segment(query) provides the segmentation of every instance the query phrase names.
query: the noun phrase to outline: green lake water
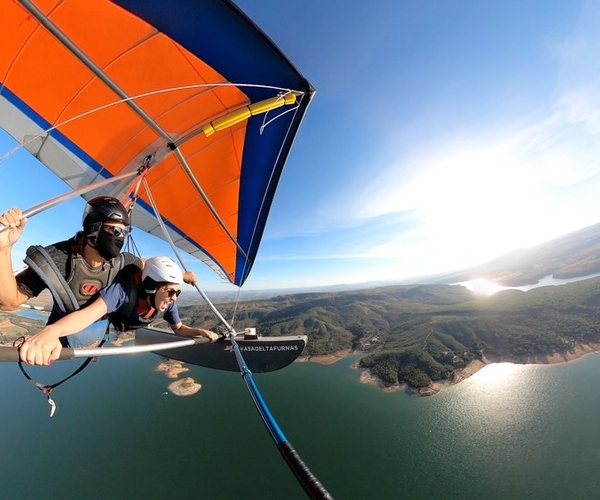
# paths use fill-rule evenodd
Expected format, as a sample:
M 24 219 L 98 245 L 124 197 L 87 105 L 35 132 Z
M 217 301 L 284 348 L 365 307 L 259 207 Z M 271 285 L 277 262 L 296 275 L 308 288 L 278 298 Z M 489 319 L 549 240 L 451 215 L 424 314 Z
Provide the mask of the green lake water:
M 255 375 L 255 379 L 276 420 L 305 462 L 336 499 L 600 499 L 600 355 L 591 355 L 570 363 L 540 366 L 490 365 L 466 381 L 425 399 L 399 392 L 387 393 L 359 382 L 359 373 L 350 368 L 353 356 L 328 366 L 299 362 L 277 373 Z M 100 359 L 54 392 L 58 412 L 51 419 L 45 397 L 11 364 L 0 364 L 0 469 L 1 473 L 0 498 L 13 499 L 114 499 L 306 499 L 259 419 L 239 374 L 192 367 L 186 374 L 202 384 L 201 392 L 189 397 L 178 397 L 166 392 L 170 379 L 154 369 L 160 358 L 152 353 Z M 33 374 L 44 382 L 53 382 L 80 362 L 62 362 L 48 368 L 37 368 Z

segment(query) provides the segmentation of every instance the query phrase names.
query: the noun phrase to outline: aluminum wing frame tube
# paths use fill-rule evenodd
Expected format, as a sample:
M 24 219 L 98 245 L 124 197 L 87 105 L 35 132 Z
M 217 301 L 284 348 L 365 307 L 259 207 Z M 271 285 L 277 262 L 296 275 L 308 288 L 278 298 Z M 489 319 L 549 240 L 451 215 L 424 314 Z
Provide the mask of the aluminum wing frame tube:
M 53 35 L 76 57 L 111 90 L 122 99 L 124 99 L 128 106 L 136 113 L 159 135 L 167 141 L 167 143 L 171 143 L 172 139 L 143 109 L 134 102 L 130 101 L 128 95 L 112 80 L 88 57 L 55 25 L 29 0 L 20 0 L 21 5 L 43 26 Z
M 62 348 L 59 360 L 66 360 L 78 358 L 100 357 L 160 351 L 196 345 L 210 343 L 209 339 L 202 337 L 198 337 L 177 341 L 142 345 L 119 347 L 79 348 Z M 0 362 L 13 362 L 20 360 L 18 347 L 0 346 Z
M 140 175 L 139 171 L 134 171 L 99 181 L 68 192 L 29 208 L 23 211 L 23 217 L 31 217 L 40 213 L 78 195 L 82 195 L 93 190 L 136 175 Z M 0 232 L 5 230 L 6 226 L 0 224 Z
M 110 78 L 81 50 L 54 24 L 47 18 L 41 10 L 36 7 L 32 1 L 28 0 L 20 0 L 20 4 L 45 28 L 58 40 L 83 64 L 112 91 L 118 96 L 160 137 L 168 144 L 173 144 L 173 138 L 164 130 L 135 102 L 130 100 L 129 96 Z M 55 204 L 68 198 L 60 198 Z M 0 225 L 0 231 L 6 228 Z M 45 206 L 43 209 L 50 208 Z
M 193 173 L 187 161 L 181 152 L 179 148 L 175 148 L 174 152 L 186 174 L 203 200 L 213 216 L 221 227 L 226 233 L 230 239 L 244 256 L 247 261 L 249 259 L 243 249 L 240 245 L 218 213 L 203 190 Z
M 175 144 L 174 139 L 134 101 L 130 100 L 130 96 L 125 92 L 99 67 L 80 49 L 29 0 L 21 0 L 21 3 L 33 17 L 53 35 L 78 59 L 97 77 L 112 91 L 124 101 L 150 128 L 170 146 L 174 147 L 178 158 L 190 179 L 204 200 L 213 215 L 219 224 L 241 251 L 243 251 L 229 230 L 208 199 L 193 175 L 183 156 Z

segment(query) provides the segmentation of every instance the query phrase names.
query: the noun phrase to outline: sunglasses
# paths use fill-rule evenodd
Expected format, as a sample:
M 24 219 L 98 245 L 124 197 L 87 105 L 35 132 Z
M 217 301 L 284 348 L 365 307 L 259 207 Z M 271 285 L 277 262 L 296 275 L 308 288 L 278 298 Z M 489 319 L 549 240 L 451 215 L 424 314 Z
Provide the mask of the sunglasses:
M 118 238 L 124 238 L 125 235 L 127 231 L 127 229 L 123 227 L 110 225 L 102 225 L 102 229 L 106 232 L 113 235 Z
M 163 287 L 162 288 L 167 294 L 169 298 L 175 298 L 179 296 L 181 292 L 181 289 L 177 289 L 177 290 L 171 288 Z

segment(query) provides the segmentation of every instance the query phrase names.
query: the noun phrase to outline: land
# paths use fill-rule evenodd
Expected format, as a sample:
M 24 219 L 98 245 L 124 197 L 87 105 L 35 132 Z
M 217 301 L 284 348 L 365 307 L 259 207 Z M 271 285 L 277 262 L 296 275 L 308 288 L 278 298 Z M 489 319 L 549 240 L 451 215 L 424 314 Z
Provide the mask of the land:
M 444 388 L 462 382 L 479 371 L 489 364 L 508 362 L 516 364 L 555 364 L 573 361 L 589 354 L 597 354 L 600 350 L 600 343 L 595 343 L 578 346 L 574 349 L 565 353 L 555 353 L 550 355 L 520 358 L 516 357 L 508 358 L 504 359 L 498 358 L 492 360 L 485 357 L 480 360 L 476 360 L 472 361 L 462 369 L 455 370 L 451 378 L 433 382 L 427 386 L 416 389 L 407 384 L 398 383 L 394 384 L 386 382 L 375 376 L 367 369 L 361 368 L 358 362 L 353 364 L 353 368 L 360 371 L 360 381 L 366 384 L 378 386 L 387 392 L 391 392 L 402 389 L 408 392 L 415 392 L 421 396 L 428 396 L 436 394 Z
M 333 362 L 348 351 L 360 354 L 357 368 L 362 370 L 362 379 L 376 383 L 388 389 L 407 387 L 422 394 L 430 394 L 447 384 L 460 382 L 490 362 L 551 363 L 568 361 L 597 350 L 600 343 L 600 278 L 591 278 L 559 286 L 540 287 L 527 291 L 507 290 L 488 297 L 474 294 L 465 287 L 451 283 L 483 278 L 504 286 L 534 285 L 544 278 L 571 279 L 597 275 L 600 271 L 600 223 L 531 248 L 517 250 L 478 267 L 457 273 L 423 279 L 418 283 L 337 291 L 284 294 L 265 300 L 248 301 L 234 305 L 223 304 L 219 307 L 226 317 L 234 312 L 238 328 L 256 326 L 261 334 L 269 336 L 306 334 L 309 340 L 304 359 L 321 362 Z M 209 312 L 193 307 L 185 311 L 189 321 L 208 328 L 218 328 Z
M 263 336 L 308 335 L 309 341 L 301 361 L 333 363 L 350 354 L 361 356 L 356 363 L 364 382 L 375 383 L 389 391 L 403 387 L 423 395 L 433 394 L 446 385 L 460 382 L 489 363 L 507 361 L 517 363 L 554 363 L 568 361 L 600 349 L 600 276 L 563 285 L 542 287 L 527 291 L 507 290 L 491 296 L 476 295 L 462 285 L 403 285 L 333 293 L 313 293 L 286 295 L 266 300 L 242 302 L 236 306 L 237 329 L 255 326 Z M 0 340 L 10 344 L 18 337 L 39 331 L 44 322 L 6 313 L 0 313 Z M 218 330 L 219 326 L 208 308 L 184 305 L 180 310 L 184 323 Z M 184 367 L 164 364 L 159 369 L 174 378 L 184 371 Z M 234 304 L 224 304 L 219 307 L 225 318 L 233 313 Z
M 516 290 L 506 290 L 491 296 L 476 295 L 463 286 L 439 284 L 425 285 L 404 285 L 334 293 L 312 293 L 281 296 L 266 300 L 239 303 L 236 307 L 236 326 L 240 329 L 254 325 L 263 336 L 306 335 L 310 338 L 303 358 L 310 361 L 332 362 L 349 353 L 360 354 L 357 368 L 365 371 L 364 380 L 375 381 L 386 388 L 407 387 L 422 394 L 430 394 L 447 384 L 459 382 L 489 362 L 544 363 L 563 362 L 597 350 L 600 345 L 600 278 L 593 278 L 563 285 L 542 287 L 523 292 Z M 183 322 L 217 330 L 220 326 L 213 320 L 210 311 L 199 307 L 182 307 Z M 226 304 L 219 307 L 225 317 L 232 314 L 234 305 Z
M 265 299 L 219 304 L 219 310 L 225 318 L 235 316 L 237 330 L 255 326 L 262 336 L 307 335 L 309 341 L 301 360 L 331 363 L 353 352 L 361 357 L 356 364 L 364 381 L 379 384 L 387 390 L 405 387 L 424 395 L 434 393 L 445 385 L 460 382 L 489 363 L 507 361 L 517 363 L 553 363 L 569 361 L 600 349 L 600 277 L 592 277 L 559 286 L 543 286 L 526 292 L 514 289 L 501 291 L 491 296 L 475 294 L 463 286 L 450 283 L 477 278 L 486 278 L 507 286 L 534 284 L 546 276 L 565 279 L 579 278 L 600 273 L 600 223 L 531 249 L 517 251 L 474 269 L 431 279 L 426 283 L 371 287 L 359 289 L 282 294 Z M 210 308 L 181 303 L 180 311 L 183 323 L 218 331 L 222 328 Z M 40 327 L 34 321 L 0 312 L 0 341 L 7 342 Z
M 476 278 L 483 278 L 493 281 L 498 285 L 515 287 L 520 286 L 534 284 L 546 277 L 551 276 L 556 279 L 571 279 L 600 273 L 600 224 L 596 224 L 565 235 L 534 247 L 516 250 L 477 267 L 459 272 L 438 277 L 433 281 L 448 283 L 454 283 L 466 281 Z
M 352 353 L 361 355 L 355 366 L 362 371 L 362 381 L 378 384 L 388 390 L 404 387 L 424 395 L 433 394 L 446 385 L 460 382 L 488 363 L 507 361 L 518 363 L 551 363 L 564 362 L 600 349 L 600 278 L 593 278 L 563 285 L 536 288 L 526 292 L 507 290 L 491 296 L 477 295 L 460 285 L 403 285 L 330 293 L 309 293 L 279 296 L 268 300 L 248 301 L 236 305 L 237 328 L 256 326 L 264 336 L 307 335 L 309 340 L 302 360 L 324 363 L 332 363 Z M 8 313 L 0 313 L 0 341 L 11 344 L 18 337 L 39 331 L 44 322 Z M 192 325 L 219 330 L 211 311 L 199 306 L 182 306 L 182 321 Z M 166 365 L 162 368 L 168 376 L 176 377 L 186 368 Z M 222 304 L 219 309 L 226 317 L 232 314 L 234 305 Z
M 15 341 L 21 337 L 26 337 L 39 331 L 45 323 L 45 319 L 34 319 L 9 312 L 0 311 L 0 345 L 12 345 Z M 48 316 L 44 313 L 40 313 L 41 317 Z M 18 310 L 25 313 L 26 309 L 25 309 Z

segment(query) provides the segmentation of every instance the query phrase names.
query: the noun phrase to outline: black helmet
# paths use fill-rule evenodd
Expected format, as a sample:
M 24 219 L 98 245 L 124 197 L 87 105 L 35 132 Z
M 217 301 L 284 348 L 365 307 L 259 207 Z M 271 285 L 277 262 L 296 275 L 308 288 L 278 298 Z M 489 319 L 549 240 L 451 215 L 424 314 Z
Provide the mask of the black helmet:
M 119 222 L 128 226 L 130 225 L 129 216 L 125 208 L 118 199 L 108 196 L 98 196 L 88 201 L 83 214 L 82 225 L 85 227 L 96 223 L 115 222 Z

